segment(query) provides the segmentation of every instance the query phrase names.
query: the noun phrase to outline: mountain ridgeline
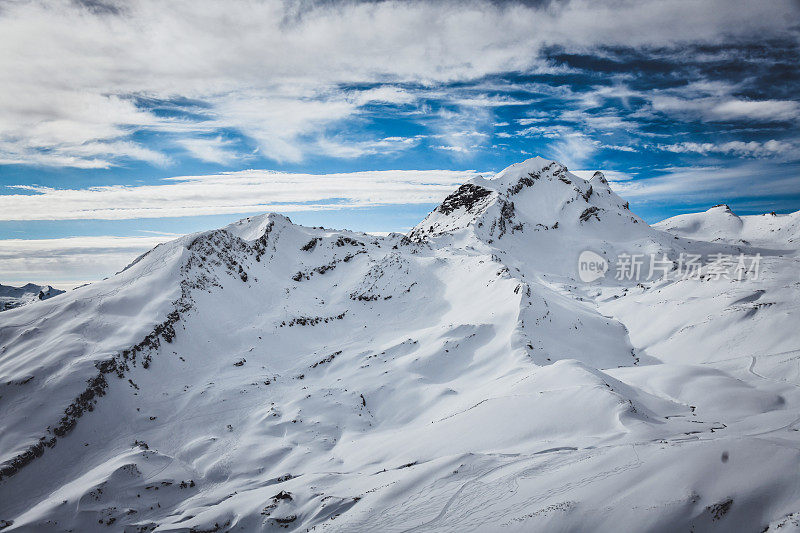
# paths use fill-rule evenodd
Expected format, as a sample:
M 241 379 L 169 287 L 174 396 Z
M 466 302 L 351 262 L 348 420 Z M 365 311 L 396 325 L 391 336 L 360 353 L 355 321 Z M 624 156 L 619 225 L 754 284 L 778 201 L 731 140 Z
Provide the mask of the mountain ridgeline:
M 488 178 L 477 177 L 460 186 L 409 233 L 385 236 L 298 226 L 277 213 L 247 218 L 221 229 L 186 236 L 153 248 L 114 277 L 1 314 L 0 340 L 0 530 L 105 531 L 495 531 L 636 529 L 654 531 L 768 530 L 790 524 L 800 509 L 796 488 L 800 435 L 797 315 L 797 213 L 745 220 L 736 232 L 715 210 L 650 226 L 632 212 L 599 171 L 587 182 L 556 162 L 534 157 Z M 680 254 L 760 255 L 763 275 L 760 279 L 688 278 L 618 279 L 613 272 L 590 284 L 579 281 L 578 256 L 587 249 L 613 266 L 620 254 L 667 257 L 678 265 Z

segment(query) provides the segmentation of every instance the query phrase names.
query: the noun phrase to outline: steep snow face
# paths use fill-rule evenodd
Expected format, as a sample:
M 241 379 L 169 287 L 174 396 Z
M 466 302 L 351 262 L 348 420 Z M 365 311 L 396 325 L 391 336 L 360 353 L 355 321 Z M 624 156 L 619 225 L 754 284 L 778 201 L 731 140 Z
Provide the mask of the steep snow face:
M 50 298 L 66 292 L 49 286 L 41 286 L 29 283 L 21 287 L 8 286 L 0 284 L 0 311 L 7 310 Z
M 772 213 L 760 215 L 736 216 L 725 203 L 713 207 L 702 213 L 680 215 L 665 220 L 653 226 L 683 237 L 705 241 L 760 245 L 764 246 L 777 245 L 797 248 L 800 242 L 800 211 L 788 214 L 778 214 Z
M 449 197 L 409 234 L 385 237 L 297 226 L 281 215 L 263 215 L 157 246 L 110 279 L 2 315 L 0 334 L 0 525 L 8 530 L 101 531 L 274 531 L 310 529 L 351 531 L 594 530 L 761 529 L 797 510 L 799 395 L 797 316 L 796 254 L 761 247 L 767 271 L 761 281 L 619 281 L 609 278 L 585 285 L 575 279 L 578 250 L 591 249 L 608 257 L 621 251 L 710 252 L 756 251 L 747 245 L 690 240 L 648 227 L 611 191 L 601 174 L 583 181 L 558 164 L 537 158 L 510 167 L 491 179 L 472 180 Z

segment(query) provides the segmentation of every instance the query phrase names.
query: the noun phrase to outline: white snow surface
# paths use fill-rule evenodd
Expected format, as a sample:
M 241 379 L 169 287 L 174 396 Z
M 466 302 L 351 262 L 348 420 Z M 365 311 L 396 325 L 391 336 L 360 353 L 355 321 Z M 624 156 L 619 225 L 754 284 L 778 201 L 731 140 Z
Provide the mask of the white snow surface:
M 720 204 L 703 213 L 687 214 L 670 218 L 654 225 L 656 228 L 689 238 L 710 241 L 751 244 L 790 246 L 797 247 L 800 242 L 800 211 L 788 214 L 771 213 L 760 215 L 739 216 L 732 212 L 729 206 Z
M 800 377 L 798 214 L 739 218 L 720 209 L 673 218 L 651 227 L 631 212 L 599 173 L 587 182 L 557 163 L 536 157 L 508 168 L 491 179 L 475 178 L 464 185 L 407 235 L 378 236 L 294 225 L 284 216 L 268 214 L 157 246 L 114 277 L 0 315 L 0 528 L 4 531 L 696 531 L 785 531 L 800 527 Z M 577 256 L 586 249 L 611 259 L 620 253 L 761 253 L 759 279 L 616 281 L 612 275 L 588 285 L 577 280 Z

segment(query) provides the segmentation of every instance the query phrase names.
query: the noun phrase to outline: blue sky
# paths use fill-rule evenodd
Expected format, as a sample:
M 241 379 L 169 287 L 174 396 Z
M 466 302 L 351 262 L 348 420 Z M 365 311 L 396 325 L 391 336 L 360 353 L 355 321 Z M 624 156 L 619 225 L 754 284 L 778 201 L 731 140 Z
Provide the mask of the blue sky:
M 650 222 L 726 202 L 739 214 L 800 210 L 799 5 L 795 2 L 678 1 L 646 2 L 333 2 L 101 2 L 0 2 L 0 223 L 0 283 L 36 281 L 67 285 L 111 274 L 141 250 L 174 235 L 216 227 L 254 212 L 283 211 L 298 223 L 372 231 L 402 231 L 416 224 L 454 186 L 476 173 L 491 173 L 535 154 L 560 161 L 573 170 L 603 170 L 634 211 Z

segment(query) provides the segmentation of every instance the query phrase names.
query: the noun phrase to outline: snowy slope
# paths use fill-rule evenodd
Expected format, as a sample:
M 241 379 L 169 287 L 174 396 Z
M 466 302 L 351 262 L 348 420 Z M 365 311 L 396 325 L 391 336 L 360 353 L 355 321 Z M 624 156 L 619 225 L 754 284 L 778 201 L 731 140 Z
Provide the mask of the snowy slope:
M 20 287 L 9 286 L 0 284 L 0 311 L 7 310 L 50 298 L 57 295 L 65 293 L 65 291 L 54 288 L 50 286 L 41 286 L 29 283 Z
M 160 245 L 116 276 L 43 302 L 4 313 L 0 328 L 0 522 L 3 531 L 306 531 L 529 531 L 533 530 L 750 531 L 790 524 L 799 510 L 800 406 L 797 251 L 783 241 L 709 242 L 652 228 L 631 212 L 599 173 L 586 182 L 555 162 L 535 158 L 508 168 L 491 179 L 475 178 L 457 190 L 407 235 L 385 237 L 297 226 L 281 215 L 264 215 Z M 577 280 L 577 257 L 587 248 L 612 261 L 619 253 L 762 253 L 764 261 L 760 280 L 615 280 L 611 275 L 588 285 Z
M 689 238 L 710 241 L 717 241 L 733 243 L 758 244 L 766 246 L 778 244 L 784 246 L 788 245 L 794 247 L 800 246 L 800 211 L 788 214 L 779 214 L 771 213 L 760 215 L 738 216 L 726 204 L 719 204 L 702 213 L 687 214 L 673 217 L 658 223 L 654 227 Z

